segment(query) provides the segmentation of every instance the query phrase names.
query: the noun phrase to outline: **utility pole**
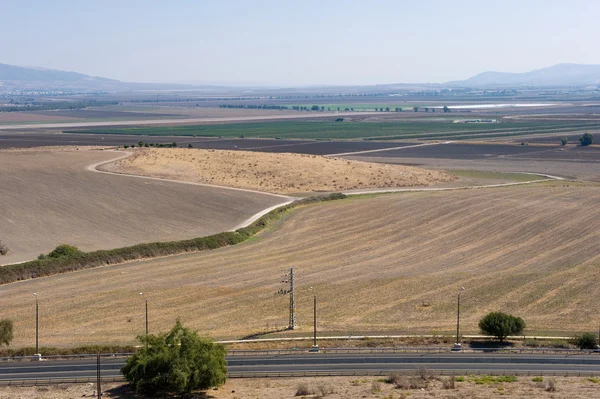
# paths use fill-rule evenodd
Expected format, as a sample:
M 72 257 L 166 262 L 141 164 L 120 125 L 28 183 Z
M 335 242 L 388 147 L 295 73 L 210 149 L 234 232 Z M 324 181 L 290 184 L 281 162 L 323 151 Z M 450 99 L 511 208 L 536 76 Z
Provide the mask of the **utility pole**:
M 36 349 L 35 354 L 37 361 L 41 357 L 39 353 L 39 307 L 37 293 L 34 293 L 36 310 L 35 318 L 36 338 Z
M 319 348 L 317 342 L 317 297 L 318 296 L 314 295 L 314 299 L 313 320 L 313 345 L 310 351 L 311 352 L 319 352 Z
M 101 399 L 102 394 L 101 387 L 101 380 L 100 361 L 100 353 L 98 353 L 97 356 L 97 398 L 100 399 Z
M 288 329 L 293 330 L 296 328 L 296 317 L 295 313 L 296 307 L 295 299 L 294 276 L 294 267 L 291 267 L 289 275 L 290 291 L 290 298 L 289 321 L 289 325 Z
M 461 294 L 465 289 L 466 288 L 462 287 L 458 294 L 457 307 L 457 317 L 456 338 L 456 342 L 454 345 L 453 350 L 461 350 L 460 335 L 460 304 Z

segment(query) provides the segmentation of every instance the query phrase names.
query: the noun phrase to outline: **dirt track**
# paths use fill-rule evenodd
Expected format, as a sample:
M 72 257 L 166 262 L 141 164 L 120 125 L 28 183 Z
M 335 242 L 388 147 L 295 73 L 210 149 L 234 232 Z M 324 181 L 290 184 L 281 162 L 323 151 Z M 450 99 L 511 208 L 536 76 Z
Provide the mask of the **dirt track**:
M 10 253 L 0 259 L 3 264 L 33 259 L 41 253 L 47 253 L 60 243 L 69 243 L 83 250 L 106 249 L 153 241 L 166 241 L 197 237 L 231 229 L 254 214 L 283 201 L 279 198 L 258 193 L 240 192 L 213 187 L 205 187 L 89 172 L 85 170 L 86 165 L 115 158 L 115 152 L 97 151 L 25 151 L 0 151 L 0 227 L 0 239 L 8 245 Z
M 266 232 L 262 237 L 234 247 L 67 274 L 1 287 L 0 304 L 6 316 L 15 320 L 15 345 L 32 344 L 34 327 L 32 291 L 39 295 L 43 343 L 57 345 L 106 342 L 131 342 L 143 329 L 143 305 L 138 294 L 142 290 L 150 295 L 150 331 L 165 331 L 179 315 L 186 324 L 216 338 L 235 337 L 279 329 L 287 325 L 287 297 L 275 293 L 283 287 L 281 276 L 291 265 L 297 268 L 299 334 L 310 334 L 312 295 L 319 296 L 320 330 L 342 333 L 379 332 L 418 333 L 451 332 L 455 326 L 457 289 L 466 287 L 462 304 L 464 333 L 477 331 L 477 320 L 488 311 L 501 310 L 524 317 L 531 333 L 544 333 L 594 330 L 595 308 L 588 304 L 600 301 L 598 279 L 600 255 L 596 245 L 600 240 L 600 187 L 576 187 L 566 181 L 539 185 L 469 191 L 400 194 L 348 200 L 299 208 L 274 231 Z

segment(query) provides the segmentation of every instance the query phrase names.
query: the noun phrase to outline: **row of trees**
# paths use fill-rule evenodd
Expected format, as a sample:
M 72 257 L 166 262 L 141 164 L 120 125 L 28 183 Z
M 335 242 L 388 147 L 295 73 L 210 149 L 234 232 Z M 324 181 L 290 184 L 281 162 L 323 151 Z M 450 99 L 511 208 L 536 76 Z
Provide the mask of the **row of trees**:
M 281 110 L 285 110 L 290 109 L 286 106 L 280 105 L 265 105 L 267 104 L 262 105 L 248 104 L 249 105 L 243 104 L 223 104 L 218 106 L 220 107 L 218 108 L 239 109 L 260 109 Z

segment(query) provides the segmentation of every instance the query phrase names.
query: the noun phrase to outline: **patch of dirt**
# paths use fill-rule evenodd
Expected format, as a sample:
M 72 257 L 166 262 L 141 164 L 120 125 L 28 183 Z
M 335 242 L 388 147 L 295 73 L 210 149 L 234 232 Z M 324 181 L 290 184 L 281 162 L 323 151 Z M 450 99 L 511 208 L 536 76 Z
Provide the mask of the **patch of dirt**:
M 454 388 L 449 388 L 448 380 L 453 377 L 434 377 L 426 381 L 416 376 L 399 377 L 398 382 L 402 386 L 405 381 L 416 381 L 419 388 L 396 388 L 395 384 L 385 382 L 386 377 L 331 377 L 236 379 L 230 379 L 220 388 L 181 396 L 188 399 L 250 399 L 317 398 L 344 399 L 382 398 L 393 399 L 465 398 L 474 399 L 501 398 L 555 398 L 586 399 L 600 395 L 600 385 L 597 379 L 581 377 L 534 377 L 517 377 L 516 382 L 492 382 L 476 383 L 475 378 L 465 377 L 463 381 L 455 382 Z M 0 387 L 0 399 L 29 399 L 38 398 L 67 399 L 85 397 L 94 398 L 95 384 L 68 385 L 64 384 L 56 386 L 26 387 Z M 116 384 L 105 384 L 102 389 L 103 397 L 126 399 L 145 399 L 145 396 L 134 395 L 126 385 Z M 549 389 L 551 383 L 555 390 Z
M 431 171 L 414 167 L 354 161 L 311 155 L 284 153 L 270 153 L 243 151 L 187 149 L 144 149 L 138 151 L 132 156 L 101 167 L 102 170 L 200 183 L 212 184 L 284 194 L 302 192 L 330 192 L 369 188 L 428 186 L 435 183 L 451 181 L 456 178 L 442 171 Z

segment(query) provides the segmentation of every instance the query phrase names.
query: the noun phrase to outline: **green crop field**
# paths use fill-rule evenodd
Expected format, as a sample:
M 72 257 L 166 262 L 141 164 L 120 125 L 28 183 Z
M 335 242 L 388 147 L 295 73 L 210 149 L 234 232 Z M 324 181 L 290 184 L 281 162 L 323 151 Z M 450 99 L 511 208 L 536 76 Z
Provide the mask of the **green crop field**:
M 120 128 L 97 128 L 70 130 L 64 133 L 113 134 L 132 135 L 169 136 L 239 137 L 254 138 L 309 139 L 337 140 L 352 139 L 382 140 L 403 139 L 449 139 L 456 140 L 539 134 L 574 132 L 598 127 L 593 123 L 548 122 L 544 121 L 510 122 L 494 124 L 478 124 L 439 122 L 400 121 L 376 123 L 372 122 L 295 121 L 275 121 L 271 122 L 237 123 L 233 124 L 169 126 L 124 127 Z

